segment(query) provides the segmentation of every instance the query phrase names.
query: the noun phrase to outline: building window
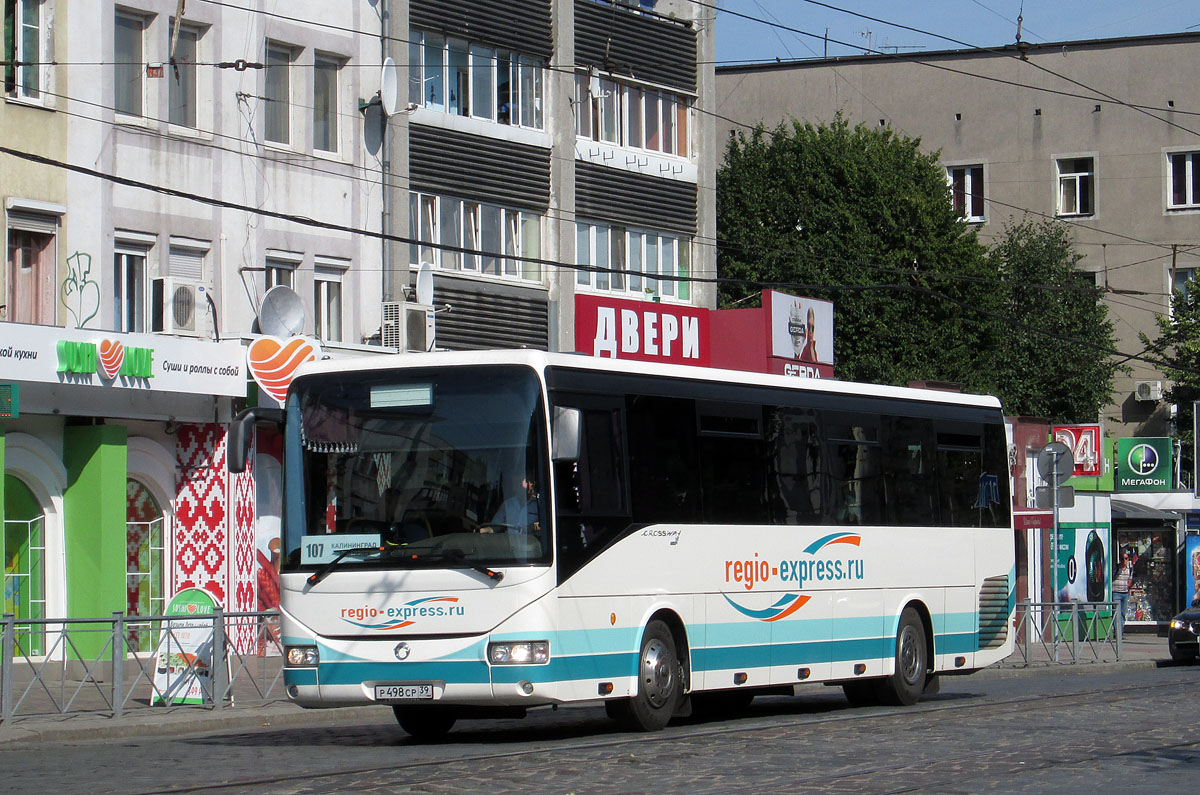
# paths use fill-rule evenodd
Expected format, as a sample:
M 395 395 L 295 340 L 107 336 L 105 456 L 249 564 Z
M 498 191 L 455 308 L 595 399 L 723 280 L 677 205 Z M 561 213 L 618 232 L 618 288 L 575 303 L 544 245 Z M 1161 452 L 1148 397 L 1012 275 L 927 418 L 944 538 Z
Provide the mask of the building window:
M 318 55 L 314 62 L 313 131 L 313 149 L 328 152 L 338 152 L 338 81 L 342 61 L 331 57 Z
M 1168 209 L 1200 208 L 1200 161 L 1200 152 L 1172 153 L 1168 159 L 1170 188 Z
M 6 278 L 7 286 L 4 311 L 0 318 L 11 322 L 50 325 L 55 323 L 55 295 L 57 291 L 55 260 L 55 235 L 23 228 L 14 228 L 10 214 L 7 251 Z
M 1090 157 L 1057 159 L 1058 179 L 1058 203 L 1057 214 L 1061 216 L 1071 216 L 1092 215 L 1094 211 L 1094 160 Z
M 147 488 L 136 480 L 128 479 L 127 484 L 127 545 L 126 549 L 127 571 L 127 617 L 162 615 L 165 607 L 164 590 L 164 577 L 165 541 L 163 513 Z M 149 623 L 141 624 L 131 620 L 126 624 L 128 628 L 127 641 L 129 650 L 146 652 L 153 649 L 157 640 Z
M 281 250 L 267 249 L 264 265 L 265 277 L 265 290 L 270 290 L 279 285 L 295 291 L 297 287 L 297 272 L 304 259 L 303 253 Z
M 575 81 L 575 102 L 576 134 L 582 138 L 610 143 L 626 147 L 685 157 L 690 153 L 690 125 L 691 101 L 686 97 L 667 92 L 626 84 L 609 77 L 600 77 L 588 72 L 578 72 Z
M 126 249 L 118 248 L 114 254 L 113 290 L 114 300 L 114 331 L 138 333 L 146 331 L 146 302 L 147 252 L 143 249 Z
M 1178 293 L 1187 298 L 1190 292 L 1188 288 L 1189 284 L 1197 277 L 1197 268 L 1193 267 L 1176 267 L 1171 273 L 1173 284 L 1172 283 L 1173 294 Z
M 114 80 L 114 109 L 117 113 L 132 116 L 143 116 L 144 91 L 143 87 L 144 59 L 143 51 L 145 27 L 145 18 L 118 12 L 115 17 Z
M 291 90 L 290 72 L 293 55 L 290 49 L 281 45 L 268 43 L 266 51 L 264 97 L 265 107 L 264 137 L 269 142 L 280 144 L 289 144 L 291 140 L 290 132 Z
M 535 58 L 477 43 L 414 30 L 410 34 L 409 59 L 409 102 L 423 108 L 455 115 L 538 129 L 544 128 L 544 80 L 545 64 Z
M 541 217 L 535 213 L 466 200 L 413 193 L 410 197 L 410 237 L 419 242 L 411 246 L 410 259 L 415 266 L 425 261 L 444 270 L 458 270 L 531 281 L 542 281 L 540 263 Z
M 472 44 L 470 48 L 471 76 L 471 95 L 473 104 L 471 111 L 474 116 L 494 121 L 496 117 L 495 66 L 495 54 L 493 50 L 484 46 Z
M 343 337 L 342 332 L 342 311 L 341 270 L 317 265 L 315 272 L 314 311 L 315 332 L 317 337 L 324 342 L 341 342 Z
M 209 249 L 209 244 L 205 241 L 196 241 L 179 238 L 172 238 L 168 251 L 168 276 L 194 283 L 205 283 L 205 262 Z
M 576 225 L 576 264 L 580 266 L 575 281 L 581 287 L 610 292 L 626 292 L 647 296 L 674 298 L 683 301 L 690 300 L 690 288 L 686 278 L 689 274 L 688 241 L 677 236 L 654 231 L 633 229 L 579 221 Z M 675 277 L 666 280 L 663 276 Z
M 265 264 L 265 289 L 269 290 L 277 286 L 284 286 L 290 289 L 295 289 L 294 273 L 300 261 L 267 257 Z
M 45 33 L 52 7 L 46 0 L 5 0 L 4 34 L 5 60 L 4 72 L 6 94 L 32 100 L 41 100 L 49 71 L 42 68 L 52 60 L 49 48 L 49 37 Z
M 175 62 L 167 67 L 167 76 L 169 80 L 169 124 L 190 128 L 197 128 L 197 81 L 196 68 L 198 47 L 200 33 L 197 29 L 181 25 L 175 52 Z
M 985 222 L 984 175 L 983 165 L 948 166 L 947 173 L 951 189 L 953 206 L 957 215 L 970 222 Z

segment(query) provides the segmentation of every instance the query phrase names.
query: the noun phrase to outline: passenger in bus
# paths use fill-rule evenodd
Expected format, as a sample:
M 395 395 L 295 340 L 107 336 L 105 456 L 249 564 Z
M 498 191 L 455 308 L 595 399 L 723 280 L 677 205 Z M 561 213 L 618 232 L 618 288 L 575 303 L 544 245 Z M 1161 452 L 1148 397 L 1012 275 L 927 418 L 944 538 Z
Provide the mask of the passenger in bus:
M 489 524 L 480 528 L 479 532 L 484 533 L 506 532 L 511 533 L 535 533 L 540 531 L 540 520 L 538 508 L 538 494 L 535 481 L 532 475 L 526 475 L 521 482 L 521 493 L 514 494 L 503 501 Z

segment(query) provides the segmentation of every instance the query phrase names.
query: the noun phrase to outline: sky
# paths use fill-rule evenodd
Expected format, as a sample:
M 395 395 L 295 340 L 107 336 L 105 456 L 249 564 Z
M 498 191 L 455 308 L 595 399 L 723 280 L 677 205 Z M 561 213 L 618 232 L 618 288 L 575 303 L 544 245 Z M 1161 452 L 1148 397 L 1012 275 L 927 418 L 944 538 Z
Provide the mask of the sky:
M 1015 43 L 1018 14 L 1023 15 L 1022 40 L 1039 43 L 1191 31 L 1200 33 L 1200 4 L 1194 0 L 819 0 L 714 0 L 718 8 L 814 34 L 807 36 L 718 11 L 716 38 L 717 63 L 821 57 L 827 53 L 824 38 L 828 29 L 828 56 L 859 54 L 868 46 L 880 51 L 905 53 L 968 47 L 989 47 Z M 832 9 L 842 9 L 933 34 L 920 33 Z

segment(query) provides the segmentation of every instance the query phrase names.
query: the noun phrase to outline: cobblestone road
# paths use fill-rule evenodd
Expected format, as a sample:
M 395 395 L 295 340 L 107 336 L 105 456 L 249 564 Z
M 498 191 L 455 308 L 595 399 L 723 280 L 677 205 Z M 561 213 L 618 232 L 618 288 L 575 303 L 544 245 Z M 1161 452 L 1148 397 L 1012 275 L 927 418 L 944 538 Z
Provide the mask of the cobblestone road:
M 759 699 L 744 718 L 716 722 L 684 721 L 652 736 L 616 733 L 597 708 L 537 713 L 525 721 L 463 722 L 443 743 L 420 745 L 403 736 L 383 709 L 378 723 L 327 723 L 315 712 L 312 726 L 174 738 L 9 747 L 0 752 L 0 790 L 72 792 L 252 791 L 275 793 L 386 792 L 423 793 L 632 793 L 821 792 L 836 793 L 935 792 L 1047 792 L 1064 793 L 1200 791 L 1200 667 L 1172 667 L 1137 671 L 947 680 L 941 694 L 912 709 L 849 708 L 837 688 L 812 687 L 797 699 Z

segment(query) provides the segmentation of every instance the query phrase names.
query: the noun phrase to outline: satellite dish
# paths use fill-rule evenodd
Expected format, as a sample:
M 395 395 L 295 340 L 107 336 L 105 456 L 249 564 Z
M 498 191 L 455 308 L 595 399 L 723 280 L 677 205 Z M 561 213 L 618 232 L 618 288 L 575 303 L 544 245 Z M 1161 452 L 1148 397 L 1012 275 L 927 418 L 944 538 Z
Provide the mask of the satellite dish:
M 433 304 L 433 281 L 432 264 L 423 260 L 419 266 L 416 278 L 415 291 L 416 299 L 417 303 L 429 306 Z
M 303 332 L 305 317 L 303 301 L 295 291 L 284 285 L 278 285 L 268 290 L 262 301 L 259 313 L 259 328 L 265 334 L 280 337 L 288 337 L 298 335 Z
M 395 114 L 397 106 L 398 92 L 398 82 L 396 66 L 392 58 L 387 56 L 384 61 L 381 69 L 379 94 L 383 111 L 389 117 Z

